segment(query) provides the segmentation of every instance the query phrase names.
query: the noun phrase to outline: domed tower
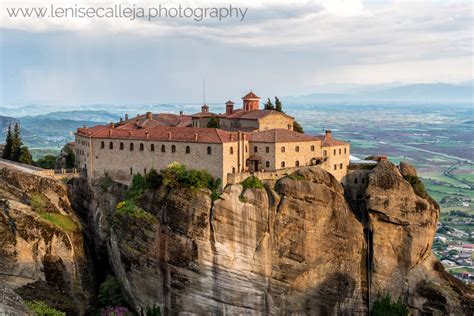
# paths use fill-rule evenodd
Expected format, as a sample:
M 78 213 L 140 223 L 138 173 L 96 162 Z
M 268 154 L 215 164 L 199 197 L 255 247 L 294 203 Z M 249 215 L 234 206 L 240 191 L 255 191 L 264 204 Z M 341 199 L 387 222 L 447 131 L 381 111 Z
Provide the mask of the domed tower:
M 251 91 L 241 99 L 243 99 L 243 107 L 244 111 L 248 111 L 259 110 L 259 103 L 260 97 L 259 97 Z

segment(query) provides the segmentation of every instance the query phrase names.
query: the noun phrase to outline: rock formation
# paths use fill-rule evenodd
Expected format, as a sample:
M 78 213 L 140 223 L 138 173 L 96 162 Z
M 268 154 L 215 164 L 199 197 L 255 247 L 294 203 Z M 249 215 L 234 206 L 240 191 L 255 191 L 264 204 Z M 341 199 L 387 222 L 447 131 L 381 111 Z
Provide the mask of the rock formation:
M 380 161 L 374 169 L 366 171 L 368 180 L 356 200 L 345 196 L 343 187 L 328 173 L 316 167 L 305 168 L 276 182 L 268 182 L 264 189 L 244 189 L 241 185 L 227 186 L 218 200 L 213 203 L 209 191 L 200 189 L 162 187 L 144 194 L 139 201 L 140 207 L 153 215 L 153 219 L 118 215 L 115 207 L 124 197 L 126 188 L 122 185 L 100 181 L 89 185 L 79 178 L 71 182 L 69 192 L 77 210 L 87 215 L 102 256 L 109 259 L 112 269 L 122 282 L 136 309 L 141 310 L 159 304 L 164 313 L 228 314 L 367 314 L 367 309 L 379 296 L 388 293 L 395 299 L 400 297 L 415 314 L 437 312 L 469 315 L 473 310 L 472 292 L 447 273 L 430 253 L 439 213 L 438 205 L 428 197 L 419 196 L 394 165 L 387 161 Z
M 94 293 L 93 288 L 92 265 L 85 253 L 83 237 L 79 220 L 75 215 L 69 204 L 65 185 L 60 183 L 55 180 L 17 171 L 5 167 L 0 170 L 0 284 L 13 290 L 21 296 L 23 300 L 42 300 L 55 307 L 70 314 L 84 314 Z M 18 315 L 24 314 L 19 309 Z

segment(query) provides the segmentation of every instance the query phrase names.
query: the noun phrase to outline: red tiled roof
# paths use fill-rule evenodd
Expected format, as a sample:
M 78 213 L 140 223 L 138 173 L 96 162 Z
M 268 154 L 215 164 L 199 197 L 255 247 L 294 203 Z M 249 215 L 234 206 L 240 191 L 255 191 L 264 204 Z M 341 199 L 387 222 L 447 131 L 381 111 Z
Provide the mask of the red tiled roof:
M 332 137 L 329 139 L 325 138 L 327 137 L 321 136 L 320 137 L 322 141 L 322 146 L 325 147 L 339 146 L 343 145 L 347 145 L 350 143 L 346 142 L 332 138 Z
M 192 117 L 188 115 L 180 115 L 165 113 L 160 113 L 156 114 L 152 114 L 152 119 L 147 119 L 146 114 L 136 116 L 118 125 L 117 128 L 122 129 L 131 129 L 144 128 L 156 126 L 186 126 L 192 123 Z
M 251 90 L 248 94 L 241 98 L 244 100 L 249 99 L 260 99 L 260 97 L 258 97 L 255 93 L 254 94 Z
M 317 137 L 285 129 L 272 129 L 270 130 L 263 131 L 252 133 L 250 136 L 250 142 L 264 142 L 268 143 L 285 142 L 292 142 L 313 141 L 322 140 Z
M 134 130 L 126 129 L 113 128 L 109 125 L 101 125 L 88 128 L 78 128 L 76 134 L 83 136 L 95 138 L 114 139 L 125 139 L 148 140 L 164 141 L 187 142 L 212 143 L 223 143 L 237 140 L 237 133 L 231 133 L 223 130 L 212 128 L 175 127 L 167 126 L 156 126 L 148 128 L 138 129 Z
M 285 114 L 284 113 L 273 110 L 261 110 L 245 111 L 241 109 L 234 111 L 232 114 L 228 115 L 221 115 L 229 119 L 242 119 L 257 120 L 271 114 L 277 114 L 292 118 L 292 117 Z

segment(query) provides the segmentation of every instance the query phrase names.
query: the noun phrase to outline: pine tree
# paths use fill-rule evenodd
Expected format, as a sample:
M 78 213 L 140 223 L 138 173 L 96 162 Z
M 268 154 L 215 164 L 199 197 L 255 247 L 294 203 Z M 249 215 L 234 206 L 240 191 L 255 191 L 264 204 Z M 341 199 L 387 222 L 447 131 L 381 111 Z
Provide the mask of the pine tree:
M 12 147 L 12 138 L 11 123 L 8 127 L 7 135 L 6 139 L 6 143 L 3 151 L 2 158 L 10 160 L 11 159 Z
M 304 133 L 303 127 L 295 120 L 293 123 L 293 129 L 295 132 Z
M 275 110 L 275 108 L 271 100 L 270 99 L 269 97 L 267 101 L 264 105 L 264 109 L 267 110 Z
M 279 112 L 282 112 L 283 114 L 282 105 L 282 104 L 278 97 L 275 96 L 275 110 Z
M 12 142 L 10 160 L 19 162 L 18 161 L 21 154 L 21 150 L 22 144 L 21 140 L 19 122 L 15 123 L 12 138 Z
M 18 162 L 25 164 L 32 165 L 33 163 L 32 155 L 31 154 L 27 146 L 22 146 L 20 150 L 20 154 L 19 157 Z

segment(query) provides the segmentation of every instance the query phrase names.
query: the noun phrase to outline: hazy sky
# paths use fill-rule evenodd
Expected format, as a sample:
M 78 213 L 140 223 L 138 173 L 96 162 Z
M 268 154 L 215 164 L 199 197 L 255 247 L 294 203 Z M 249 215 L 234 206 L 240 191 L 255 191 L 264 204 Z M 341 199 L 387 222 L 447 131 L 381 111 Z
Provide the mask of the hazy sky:
M 1 75 L 0 80 L 0 104 L 94 104 L 98 103 L 123 104 L 178 102 L 202 102 L 202 79 L 206 77 L 207 99 L 211 102 L 223 102 L 230 98 L 235 100 L 251 89 L 262 96 L 279 95 L 293 95 L 323 91 L 322 85 L 340 83 L 374 84 L 396 82 L 408 83 L 423 82 L 458 82 L 472 79 L 473 67 L 473 1 L 350 1 L 346 0 L 296 1 L 154 1 L 141 0 L 121 2 L 130 5 L 161 5 L 170 7 L 179 3 L 192 7 L 227 7 L 231 3 L 234 7 L 249 8 L 243 22 L 236 19 L 222 21 L 208 20 L 197 22 L 187 19 L 158 19 L 154 21 L 119 19 L 11 19 L 6 14 L 6 8 L 20 6 L 50 6 L 51 1 L 38 0 L 25 2 L 2 0 L 0 32 Z M 111 5 L 117 1 L 76 1 L 59 1 L 56 5 L 104 6 Z

